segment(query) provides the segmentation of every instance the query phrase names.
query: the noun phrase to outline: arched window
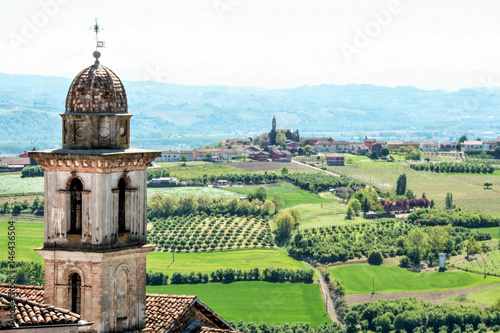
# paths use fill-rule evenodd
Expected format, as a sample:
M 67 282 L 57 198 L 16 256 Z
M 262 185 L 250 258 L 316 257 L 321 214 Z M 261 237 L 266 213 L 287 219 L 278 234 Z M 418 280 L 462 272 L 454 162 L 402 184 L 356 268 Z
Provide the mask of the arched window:
M 73 312 L 79 314 L 81 313 L 81 279 L 78 273 L 71 273 L 68 280 L 69 290 L 69 300 L 70 304 L 69 309 Z
M 118 193 L 119 198 L 118 211 L 118 231 L 119 233 L 123 233 L 127 231 L 126 228 L 126 216 L 125 211 L 126 191 L 126 187 L 127 187 L 125 178 L 121 178 L 119 181 L 118 185 L 119 195 Z
M 82 194 L 83 186 L 81 181 L 77 178 L 73 178 L 70 185 L 70 223 L 69 234 L 82 234 Z

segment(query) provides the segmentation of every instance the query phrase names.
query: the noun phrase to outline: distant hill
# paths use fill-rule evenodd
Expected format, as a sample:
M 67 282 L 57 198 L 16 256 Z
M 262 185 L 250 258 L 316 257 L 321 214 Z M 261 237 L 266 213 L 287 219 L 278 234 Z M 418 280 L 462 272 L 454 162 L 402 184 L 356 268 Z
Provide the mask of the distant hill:
M 132 122 L 132 142 L 145 146 L 161 146 L 180 143 L 196 145 L 201 141 L 188 139 L 194 135 L 244 136 L 270 130 L 271 115 L 276 114 L 279 128 L 297 128 L 302 132 L 327 132 L 356 131 L 362 133 L 370 131 L 429 131 L 452 136 L 472 130 L 485 131 L 489 129 L 498 131 L 500 126 L 499 108 L 500 104 L 500 89 L 466 89 L 454 92 L 421 90 L 413 87 L 381 87 L 369 85 L 330 85 L 306 86 L 290 89 L 268 89 L 249 87 L 205 86 L 189 86 L 151 82 L 136 82 L 124 81 L 129 103 L 129 112 L 133 113 Z M 0 73 L 0 149 L 19 149 L 32 145 L 42 148 L 60 145 L 61 121 L 58 114 L 63 112 L 66 94 L 72 79 L 29 75 L 12 75 Z

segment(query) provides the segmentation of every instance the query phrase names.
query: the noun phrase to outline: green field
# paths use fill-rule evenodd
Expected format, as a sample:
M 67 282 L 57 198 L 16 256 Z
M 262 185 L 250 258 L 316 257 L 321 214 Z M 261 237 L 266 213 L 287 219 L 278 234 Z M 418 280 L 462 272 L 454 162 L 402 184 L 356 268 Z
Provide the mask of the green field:
M 411 292 L 438 291 L 460 289 L 489 284 L 500 282 L 500 278 L 488 276 L 486 279 L 482 275 L 460 271 L 414 273 L 402 268 L 392 265 L 373 266 L 366 264 L 353 264 L 333 267 L 329 269 L 330 275 L 332 279 L 338 279 L 346 289 L 346 293 L 351 294 L 367 294 L 372 292 L 372 279 L 371 274 L 375 274 L 375 293 L 400 292 Z
M 471 230 L 481 231 L 480 232 L 488 233 L 495 239 L 500 239 L 500 225 L 499 227 L 483 228 L 475 228 Z
M 248 270 L 256 267 L 262 269 L 269 267 L 277 267 L 295 269 L 307 269 L 311 267 L 306 264 L 296 260 L 288 256 L 287 252 L 281 249 L 256 249 L 252 250 L 244 250 L 217 252 L 187 253 L 175 253 L 175 262 L 172 263 L 172 252 L 151 252 L 147 258 L 147 270 L 159 271 L 170 275 L 174 272 L 188 273 L 193 271 L 197 272 L 208 273 L 212 272 L 218 269 L 231 268 L 235 269 Z
M 497 171 L 493 174 L 444 174 L 432 172 L 418 171 L 410 169 L 406 161 L 387 162 L 383 161 L 373 161 L 366 158 L 355 156 L 351 165 L 341 166 L 329 166 L 328 170 L 360 180 L 372 185 L 384 191 L 387 190 L 395 189 L 397 179 L 401 174 L 406 173 L 408 188 L 412 190 L 418 198 L 425 192 L 427 198 L 433 199 L 437 206 L 443 207 L 446 195 L 449 192 L 453 194 L 454 204 L 466 210 L 477 210 L 494 214 L 500 217 L 500 209 L 498 205 L 500 201 L 500 175 Z M 493 190 L 485 190 L 483 185 L 485 181 L 491 181 L 493 184 Z
M 213 175 L 218 176 L 224 174 L 246 174 L 250 172 L 244 170 L 230 165 L 231 164 L 213 164 L 211 163 L 207 164 L 203 162 L 196 162 L 191 164 L 191 166 L 181 167 L 179 163 L 173 163 L 173 166 L 169 167 L 170 176 L 176 177 L 181 180 L 193 180 L 202 177 L 205 175 L 209 176 Z
M 463 303 L 473 303 L 488 304 L 492 304 L 496 302 L 500 297 L 500 285 L 494 285 L 494 286 L 476 291 L 471 293 L 466 294 L 466 299 Z M 461 301 L 460 300 L 460 296 L 455 296 L 444 300 L 446 301 L 457 302 Z
M 16 255 L 15 260 L 18 261 L 38 261 L 42 263 L 43 259 L 37 252 L 32 249 L 43 246 L 43 223 L 35 223 L 15 222 L 16 241 L 15 239 L 16 247 Z M 0 260 L 8 260 L 7 249 L 7 241 L 8 243 L 7 235 L 9 223 L 5 222 L 0 222 Z
M 465 269 L 469 271 L 479 273 L 479 274 L 484 273 L 485 269 L 488 274 L 500 275 L 500 250 L 495 250 L 486 253 L 485 257 L 479 259 L 467 260 L 465 259 L 454 263 L 453 265 L 460 268 Z
M 6 195 L 10 195 L 26 193 L 44 193 L 44 177 L 39 177 L 21 178 L 21 173 L 13 173 L 1 174 L 0 172 L 0 196 Z
M 198 195 L 205 194 L 213 198 L 239 198 L 239 195 L 232 192 L 223 190 L 218 188 L 208 187 L 196 187 L 187 186 L 183 187 L 148 187 L 147 192 L 147 198 L 149 202 L 153 194 L 157 193 L 161 193 L 166 195 L 170 195 L 176 197 L 182 197 L 192 195 Z
M 323 198 L 317 195 L 307 191 L 298 188 L 292 184 L 285 182 L 277 184 L 271 186 L 267 185 L 266 187 L 268 191 L 268 198 L 272 197 L 275 193 L 280 195 L 284 202 L 284 208 L 290 207 L 295 205 L 307 203 L 330 203 L 331 200 Z M 224 190 L 239 194 L 240 195 L 245 195 L 254 190 L 259 186 L 252 185 L 254 186 L 230 187 L 224 188 Z
M 263 322 L 270 323 L 286 323 L 303 322 L 317 325 L 325 323 L 332 323 L 331 319 L 326 315 L 320 291 L 319 284 L 288 283 L 251 282 L 235 282 L 230 284 L 212 283 L 207 284 L 183 285 L 147 286 L 147 293 L 158 293 L 184 295 L 195 295 L 212 309 L 228 321 L 239 321 L 259 323 Z

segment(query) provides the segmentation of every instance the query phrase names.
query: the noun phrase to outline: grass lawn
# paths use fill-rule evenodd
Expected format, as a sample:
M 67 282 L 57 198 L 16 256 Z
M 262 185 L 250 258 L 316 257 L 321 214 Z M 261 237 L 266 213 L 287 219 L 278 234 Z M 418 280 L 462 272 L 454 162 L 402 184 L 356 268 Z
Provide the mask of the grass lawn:
M 500 188 L 500 176 L 497 171 L 493 174 L 446 174 L 424 171 L 417 171 L 410 169 L 406 162 L 383 162 L 365 161 L 359 157 L 359 162 L 353 162 L 353 164 L 344 166 L 329 166 L 327 170 L 360 180 L 377 187 L 382 190 L 394 190 L 399 176 L 404 173 L 407 175 L 407 184 L 409 189 L 412 189 L 416 196 L 419 197 L 425 192 L 427 198 L 433 199 L 437 206 L 444 207 L 445 197 L 448 192 L 452 193 L 455 204 L 463 209 L 473 211 L 477 210 L 494 214 L 500 217 L 500 210 L 497 203 L 500 202 L 500 191 L 496 190 L 485 190 L 483 185 L 485 181 L 491 181 L 494 189 Z
M 374 266 L 366 264 L 354 264 L 333 267 L 329 269 L 331 277 L 339 280 L 345 288 L 347 294 L 367 294 L 372 292 L 372 279 L 371 274 L 375 274 L 375 293 L 392 292 L 440 291 L 466 288 L 500 282 L 500 278 L 488 276 L 486 279 L 482 275 L 460 271 L 433 272 L 417 273 L 411 272 L 399 267 L 394 264 L 390 265 Z
M 500 239 L 500 225 L 499 227 L 483 228 L 477 228 L 471 229 L 478 231 L 488 233 L 495 239 Z
M 332 323 L 331 319 L 326 315 L 320 291 L 319 284 L 288 283 L 251 282 L 235 282 L 230 284 L 212 283 L 207 284 L 185 285 L 147 286 L 147 293 L 159 293 L 185 295 L 195 295 L 227 321 L 239 321 L 259 323 L 285 323 L 304 322 L 313 325 L 319 325 L 325 322 Z
M 174 272 L 179 272 L 188 273 L 192 271 L 205 273 L 209 273 L 219 269 L 229 268 L 247 270 L 257 267 L 261 269 L 273 266 L 277 267 L 295 269 L 306 269 L 311 267 L 306 264 L 296 260 L 288 256 L 287 252 L 281 249 L 251 249 L 247 250 L 238 250 L 219 252 L 179 253 L 175 253 L 175 262 L 172 263 L 172 252 L 151 252 L 147 258 L 147 269 L 166 273 L 170 275 Z
M 0 195 L 10 195 L 26 193 L 44 193 L 44 177 L 35 177 L 21 178 L 21 172 L 17 173 L 0 174 Z
M 15 222 L 16 241 L 15 239 L 16 247 L 16 261 L 34 261 L 43 262 L 42 257 L 37 252 L 32 249 L 43 246 L 43 223 L 37 223 Z M 8 240 L 7 236 L 9 223 L 5 222 L 0 222 L 0 260 L 8 260 L 7 246 Z
M 265 185 L 268 191 L 268 198 L 272 197 L 275 193 L 279 194 L 282 198 L 284 202 L 284 208 L 306 203 L 331 203 L 331 199 L 326 199 L 314 194 L 296 187 L 290 183 L 285 182 L 270 186 Z M 256 189 L 259 186 L 251 185 L 253 186 L 233 187 L 228 187 L 224 189 L 224 190 L 239 194 L 240 195 L 245 195 L 251 191 Z
M 466 294 L 467 297 L 464 303 L 473 303 L 488 304 L 492 304 L 496 302 L 500 297 L 500 285 L 496 285 L 491 287 L 480 290 L 470 293 Z M 460 302 L 460 296 L 457 296 L 445 299 L 445 301 L 456 302 Z
M 177 197 L 182 197 L 191 195 L 195 195 L 206 194 L 214 198 L 237 198 L 240 196 L 232 192 L 223 190 L 218 188 L 208 187 L 190 187 L 187 186 L 183 187 L 149 187 L 147 190 L 147 196 L 148 202 L 154 193 L 162 193 L 166 195 L 171 195 Z

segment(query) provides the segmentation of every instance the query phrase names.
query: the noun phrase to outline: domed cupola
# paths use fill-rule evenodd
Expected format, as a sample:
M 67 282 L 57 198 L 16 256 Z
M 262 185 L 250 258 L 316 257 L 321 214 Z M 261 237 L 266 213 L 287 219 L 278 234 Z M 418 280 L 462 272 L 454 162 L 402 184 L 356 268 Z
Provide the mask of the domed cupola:
M 127 113 L 127 101 L 125 89 L 122 83 L 115 73 L 108 68 L 101 65 L 96 60 L 96 63 L 80 72 L 73 81 L 69 89 L 66 101 L 66 112 L 71 113 Z
M 63 148 L 70 149 L 129 149 L 129 137 L 130 119 L 132 115 L 128 114 L 127 100 L 124 86 L 116 74 L 108 68 L 99 64 L 100 52 L 95 51 L 93 56 L 97 59 L 93 65 L 82 70 L 74 79 L 69 89 L 66 100 L 66 108 L 65 113 L 61 114 L 63 121 Z

